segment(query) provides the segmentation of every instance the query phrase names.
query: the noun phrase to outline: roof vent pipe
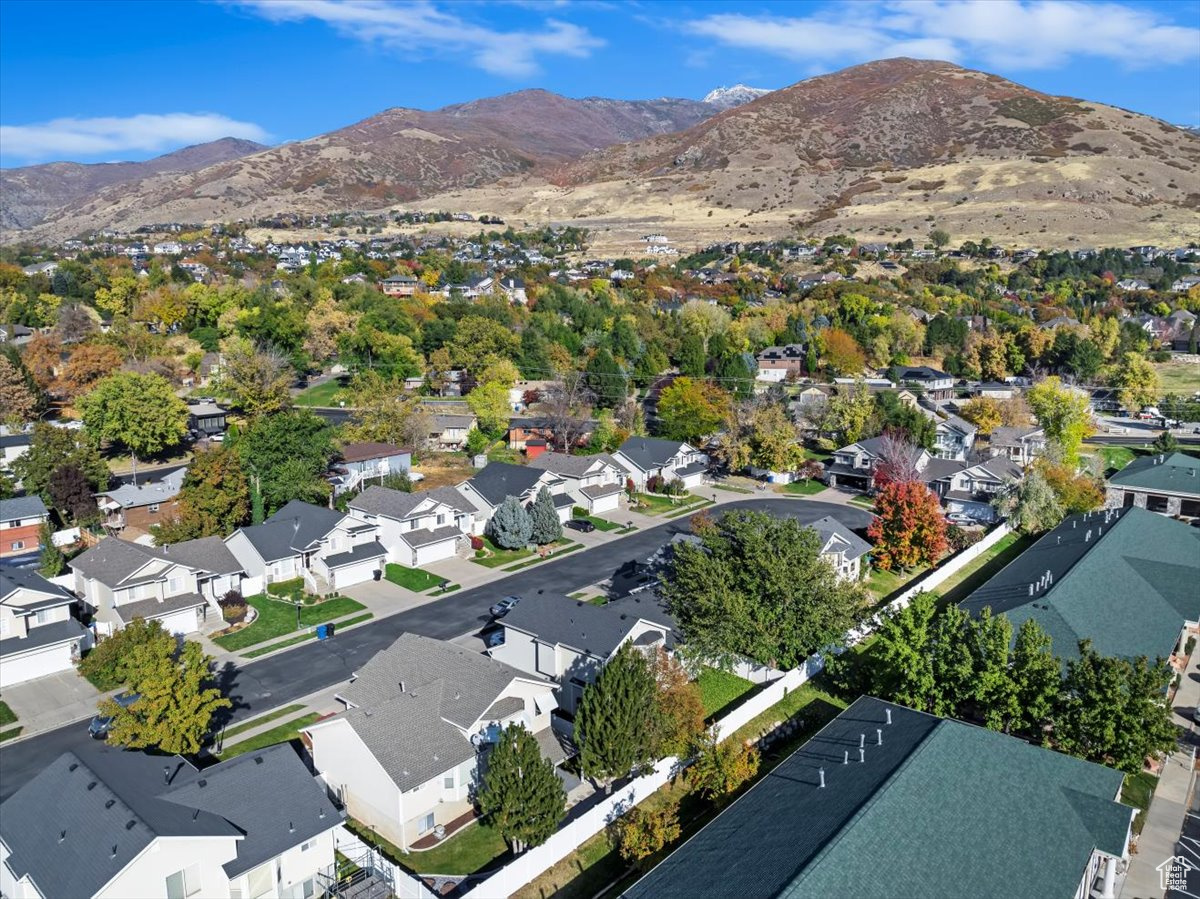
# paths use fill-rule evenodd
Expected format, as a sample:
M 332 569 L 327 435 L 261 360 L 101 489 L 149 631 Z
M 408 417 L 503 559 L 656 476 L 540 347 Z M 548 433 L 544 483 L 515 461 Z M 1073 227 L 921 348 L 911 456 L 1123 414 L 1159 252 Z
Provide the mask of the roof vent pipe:
M 860 763 L 865 763 L 865 748 L 860 747 L 859 751 L 860 759 Z
M 882 729 L 877 729 L 876 734 L 877 732 L 877 745 L 882 745 Z
M 844 752 L 844 757 L 843 764 L 847 766 L 849 758 L 849 753 L 847 749 Z
M 819 788 L 825 788 L 825 774 L 824 769 L 822 766 L 819 770 Z
M 860 736 L 860 749 L 864 747 L 865 747 L 865 733 L 861 733 Z
M 885 709 L 886 721 L 886 725 L 891 725 L 892 719 L 891 708 Z

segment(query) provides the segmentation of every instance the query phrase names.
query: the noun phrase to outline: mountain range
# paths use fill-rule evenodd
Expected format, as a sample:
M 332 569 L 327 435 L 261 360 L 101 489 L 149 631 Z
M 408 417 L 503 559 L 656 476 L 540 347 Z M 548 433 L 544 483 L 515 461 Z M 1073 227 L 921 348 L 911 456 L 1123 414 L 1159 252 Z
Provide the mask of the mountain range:
M 517 224 L 575 221 L 619 247 L 641 228 L 669 229 L 681 240 L 855 230 L 873 234 L 924 235 L 935 221 L 956 236 L 986 236 L 1021 244 L 1200 239 L 1200 137 L 1164 122 L 1103 104 L 1042 94 L 1000 77 L 941 62 L 889 59 L 854 67 L 768 92 L 739 85 L 714 91 L 703 100 L 574 100 L 541 90 L 528 90 L 430 111 L 395 108 L 328 134 L 187 169 L 171 168 L 78 191 L 63 202 L 29 189 L 24 211 L 4 199 L 6 228 L 26 226 L 43 210 L 35 236 L 60 237 L 103 226 L 128 227 L 148 222 L 218 220 L 288 211 L 308 212 L 405 207 L 496 213 Z M 4 194 L 14 182 L 40 167 L 4 171 Z

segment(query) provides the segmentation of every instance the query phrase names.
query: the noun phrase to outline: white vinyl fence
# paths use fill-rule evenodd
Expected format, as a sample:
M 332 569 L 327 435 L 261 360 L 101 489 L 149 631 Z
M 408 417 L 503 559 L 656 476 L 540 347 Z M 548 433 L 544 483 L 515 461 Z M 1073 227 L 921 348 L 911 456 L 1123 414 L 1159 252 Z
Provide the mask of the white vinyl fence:
M 502 899 L 511 895 L 577 849 L 583 842 L 595 835 L 666 784 L 681 765 L 677 757 L 669 757 L 658 762 L 652 772 L 635 779 L 583 811 L 574 810 L 560 829 L 545 843 L 525 852 L 468 891 L 463 899 Z M 734 668 L 739 675 L 758 683 L 768 683 L 760 691 L 715 722 L 718 738 L 724 740 L 823 670 L 825 661 L 821 654 L 813 654 L 800 667 L 782 672 L 747 663 Z M 890 603 L 887 610 L 904 608 L 918 592 L 932 590 L 979 556 L 1010 532 L 1007 524 L 1001 524 L 977 543 L 952 557 Z M 854 644 L 862 641 L 877 625 L 877 621 L 847 636 L 847 642 Z

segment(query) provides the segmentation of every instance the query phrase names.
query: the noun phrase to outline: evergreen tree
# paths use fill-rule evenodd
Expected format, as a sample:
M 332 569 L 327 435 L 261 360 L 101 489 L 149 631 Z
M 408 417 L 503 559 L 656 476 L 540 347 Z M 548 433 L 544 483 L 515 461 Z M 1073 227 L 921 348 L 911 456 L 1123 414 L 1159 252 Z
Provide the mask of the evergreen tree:
M 540 546 L 552 543 L 562 537 L 562 526 L 555 508 L 552 496 L 546 487 L 542 487 L 539 491 L 529 514 L 532 541 Z
M 41 547 L 38 570 L 44 577 L 49 578 L 57 576 L 62 570 L 65 560 L 64 555 L 52 540 L 53 532 L 48 522 L 43 522 L 39 529 L 39 540 Z
M 1163 454 L 1170 454 L 1176 452 L 1179 446 L 1178 441 L 1174 434 L 1169 430 L 1164 430 L 1157 436 L 1153 442 L 1153 448 L 1156 453 Z
M 624 401 L 628 393 L 628 380 L 623 370 L 607 349 L 600 348 L 588 363 L 586 368 L 587 386 L 595 396 L 597 406 L 608 409 L 615 408 Z
M 614 779 L 626 776 L 650 762 L 653 754 L 653 722 L 656 712 L 656 682 L 647 660 L 630 642 L 625 642 L 596 678 L 584 691 L 575 719 L 575 738 L 579 746 L 582 772 L 596 784 L 604 783 L 609 793 Z
M 487 823 L 498 831 L 514 852 L 518 853 L 544 842 L 554 833 L 565 814 L 565 792 L 552 763 L 541 755 L 538 742 L 520 723 L 507 726 L 491 750 L 478 799 L 480 812 Z
M 504 549 L 513 549 L 528 546 L 533 533 L 533 523 L 530 515 L 521 505 L 518 499 L 510 495 L 496 509 L 487 525 L 487 533 L 496 545 Z
M 679 368 L 683 375 L 694 378 L 701 378 L 705 375 L 707 359 L 704 340 L 701 336 L 694 334 L 687 334 L 681 343 L 679 359 Z
M 1062 677 L 1059 661 L 1052 654 L 1051 639 L 1034 618 L 1029 618 L 1019 627 L 1013 651 L 1011 673 L 1017 709 L 1010 725 L 1016 730 L 1040 736 L 1042 728 L 1051 715 L 1060 689 Z
M 933 649 L 933 671 L 936 688 L 930 712 L 942 716 L 955 716 L 965 701 L 974 695 L 974 661 L 966 636 L 969 620 L 968 613 L 952 603 L 946 607 L 938 617 L 934 628 Z
M 908 606 L 887 615 L 879 632 L 876 647 L 878 662 L 874 669 L 877 680 L 874 689 L 880 695 L 906 706 L 921 710 L 928 710 L 936 691 L 933 662 L 933 644 L 937 594 L 919 592 Z

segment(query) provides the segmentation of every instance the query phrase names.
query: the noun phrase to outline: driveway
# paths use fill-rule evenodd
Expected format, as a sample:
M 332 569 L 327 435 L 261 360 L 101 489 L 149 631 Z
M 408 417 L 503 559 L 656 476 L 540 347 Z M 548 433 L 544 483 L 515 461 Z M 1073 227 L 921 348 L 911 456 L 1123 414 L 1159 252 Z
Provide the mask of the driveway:
M 491 621 L 488 611 L 498 590 L 522 596 L 543 591 L 565 595 L 607 579 L 631 561 L 644 562 L 676 535 L 690 532 L 689 516 L 683 516 L 594 547 L 577 551 L 506 576 L 500 584 L 490 583 L 457 591 L 402 612 L 351 629 L 330 640 L 305 642 L 294 648 L 245 665 L 229 661 L 218 672 L 219 686 L 234 703 L 228 723 L 236 723 L 347 681 L 372 656 L 389 646 L 402 633 L 409 632 L 444 640 L 477 632 Z M 85 758 L 94 749 L 82 728 L 60 728 L 17 743 L 0 745 L 0 802 L 68 748 Z M 721 503 L 720 510 L 735 508 L 754 509 L 810 523 L 829 514 L 853 529 L 867 526 L 872 516 L 862 508 L 815 501 L 774 497 Z
M 18 718 L 17 725 L 23 727 L 26 733 L 49 730 L 74 722 L 93 717 L 102 694 L 83 677 L 69 670 L 5 688 L 2 697 Z

